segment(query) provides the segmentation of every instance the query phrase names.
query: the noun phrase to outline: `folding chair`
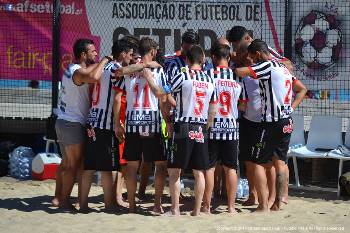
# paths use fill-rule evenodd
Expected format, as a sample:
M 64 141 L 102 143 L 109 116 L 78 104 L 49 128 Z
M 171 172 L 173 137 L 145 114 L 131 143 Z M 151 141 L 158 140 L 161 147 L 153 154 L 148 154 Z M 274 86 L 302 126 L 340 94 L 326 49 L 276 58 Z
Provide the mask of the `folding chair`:
M 327 158 L 337 159 L 339 160 L 338 177 L 338 189 L 337 194 L 339 198 L 340 195 L 340 190 L 339 179 L 342 174 L 343 166 L 343 162 L 347 160 L 350 160 L 350 152 L 349 150 L 347 154 L 341 147 L 350 148 L 350 124 L 349 122 L 347 129 L 345 137 L 345 141 L 344 145 L 340 145 L 338 148 L 331 151 L 327 153 Z
M 327 158 L 326 156 L 328 152 L 338 147 L 338 145 L 342 144 L 342 134 L 341 136 L 342 119 L 338 117 L 330 116 L 314 116 L 312 118 L 308 138 L 306 145 L 299 148 L 290 149 L 290 156 L 294 158 L 294 157 L 303 158 Z M 296 182 L 297 186 L 300 186 L 296 158 L 295 160 L 295 172 Z

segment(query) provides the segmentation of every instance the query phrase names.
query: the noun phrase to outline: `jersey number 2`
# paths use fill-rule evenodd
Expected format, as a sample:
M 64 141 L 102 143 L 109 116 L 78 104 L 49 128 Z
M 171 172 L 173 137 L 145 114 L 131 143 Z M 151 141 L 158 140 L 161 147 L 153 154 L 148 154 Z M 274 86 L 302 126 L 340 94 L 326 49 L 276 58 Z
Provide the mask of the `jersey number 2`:
M 286 80 L 285 85 L 286 90 L 287 88 L 287 93 L 284 100 L 284 104 L 290 104 L 291 100 L 290 98 L 290 94 L 292 89 L 292 85 L 291 80 L 287 79 L 289 80 Z

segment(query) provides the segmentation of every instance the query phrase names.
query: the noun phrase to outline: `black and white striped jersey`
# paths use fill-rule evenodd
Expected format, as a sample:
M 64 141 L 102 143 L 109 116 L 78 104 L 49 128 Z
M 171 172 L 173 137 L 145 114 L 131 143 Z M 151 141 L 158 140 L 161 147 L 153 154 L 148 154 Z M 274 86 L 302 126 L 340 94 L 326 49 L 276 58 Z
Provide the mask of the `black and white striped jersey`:
M 249 67 L 253 76 L 252 78 L 259 80 L 259 85 L 261 94 L 262 114 L 262 122 L 275 122 L 281 119 L 289 117 L 291 112 L 292 94 L 293 83 L 296 79 L 283 64 L 273 60 L 259 63 Z
M 214 79 L 206 74 L 206 73 L 199 69 L 190 69 L 186 72 L 182 72 L 175 76 L 171 81 L 171 89 L 173 93 L 176 100 L 175 117 L 175 122 L 180 122 L 199 123 L 206 124 L 208 118 L 209 102 L 217 102 L 217 95 L 215 90 L 215 86 Z
M 165 57 L 164 66 L 165 72 L 167 76 L 168 80 L 168 82 L 179 73 L 182 71 L 186 71 L 188 68 L 188 67 L 183 56 L 175 54 L 172 56 L 167 56 Z
M 133 133 L 139 133 L 147 136 L 150 133 L 160 133 L 160 114 L 159 103 L 157 98 L 152 92 L 149 87 L 146 79 L 142 77 L 141 73 L 136 73 L 129 76 L 124 77 L 117 82 L 117 87 L 122 91 L 126 92 L 127 105 L 126 112 L 126 132 Z M 166 80 L 164 72 L 162 68 L 154 68 L 150 69 L 154 76 L 156 84 L 160 87 L 166 86 Z
M 237 109 L 238 102 L 242 97 L 242 88 L 240 84 L 240 78 L 236 76 L 233 70 L 227 67 L 217 66 L 217 67 L 206 72 L 208 75 L 214 79 L 216 91 L 218 96 L 218 107 L 216 115 L 214 119 L 214 123 L 210 131 L 210 139 L 221 140 L 238 140 L 238 126 L 236 121 L 238 117 L 238 107 Z
M 164 68 L 165 70 L 166 76 L 167 74 L 168 83 L 170 83 L 172 78 L 174 78 L 177 74 L 181 72 L 185 72 L 189 69 L 187 64 L 185 61 L 185 57 L 184 57 L 179 53 L 181 52 L 177 52 L 170 56 L 165 56 Z M 203 71 L 207 71 L 213 68 L 213 67 L 212 63 L 211 63 L 206 60 L 204 64 L 203 65 Z
M 95 83 L 92 94 L 91 106 L 87 120 L 87 124 L 95 128 L 114 130 L 114 123 L 113 106 L 116 90 L 115 82 L 111 78 L 116 70 L 121 67 L 119 63 L 113 62 L 109 62 L 104 68 L 102 76 L 99 82 Z

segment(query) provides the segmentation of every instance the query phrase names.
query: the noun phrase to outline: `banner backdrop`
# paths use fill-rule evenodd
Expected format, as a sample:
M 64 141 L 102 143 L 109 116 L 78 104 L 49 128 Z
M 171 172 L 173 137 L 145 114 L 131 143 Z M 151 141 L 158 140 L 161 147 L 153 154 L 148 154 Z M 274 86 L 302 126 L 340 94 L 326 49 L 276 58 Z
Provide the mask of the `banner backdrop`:
M 0 69 L 0 79 L 7 79 L 38 80 L 51 80 L 52 48 L 52 18 L 53 8 L 52 1 L 35 0 L 15 1 L 7 1 L 2 0 L 0 7 L 0 52 L 1 56 Z M 68 64 L 73 63 L 72 46 L 75 40 L 79 38 L 89 38 L 95 41 L 97 49 L 99 50 L 100 38 L 91 34 L 84 1 L 61 0 L 60 12 L 61 16 L 60 20 L 61 26 L 60 56 L 61 60 L 60 68 L 61 74 Z
M 182 33 L 188 29 L 192 29 L 198 31 L 202 45 L 208 54 L 211 42 L 222 36 L 234 25 L 241 25 L 254 31 L 254 37 L 263 39 L 272 47 L 283 54 L 286 32 L 291 32 L 292 37 L 288 38 L 286 46 L 292 46 L 292 59 L 295 64 L 295 73 L 307 86 L 309 90 L 308 97 L 311 101 L 307 101 L 303 104 L 302 113 L 307 115 L 312 109 L 312 114 L 332 114 L 343 115 L 343 109 L 350 110 L 349 54 L 350 2 L 346 0 L 291 0 L 288 9 L 285 1 L 277 0 L 199 0 L 165 1 L 153 0 L 145 1 L 135 0 L 131 1 L 113 0 L 61 0 L 60 12 L 61 38 L 60 55 L 61 59 L 60 68 L 61 73 L 73 60 L 72 47 L 75 40 L 82 37 L 94 39 L 101 57 L 110 53 L 113 41 L 127 34 L 132 34 L 139 37 L 149 36 L 155 39 L 166 53 L 172 53 L 180 48 Z M 44 0 L 0 0 L 0 79 L 15 80 L 51 80 L 52 14 L 53 10 L 52 1 Z M 287 10 L 291 16 L 290 28 L 285 29 L 286 15 Z
M 138 36 L 150 36 L 156 40 L 166 53 L 171 53 L 180 48 L 181 34 L 188 29 L 193 29 L 199 32 L 201 43 L 205 48 L 208 55 L 211 42 L 221 36 L 225 36 L 227 31 L 234 25 L 242 25 L 254 31 L 254 37 L 261 38 L 262 30 L 269 30 L 273 16 L 271 11 L 266 12 L 264 2 L 250 1 L 232 1 L 228 0 L 216 1 L 148 1 L 66 0 L 61 0 L 61 16 L 60 20 L 61 28 L 61 48 L 60 52 L 61 62 L 60 67 L 62 72 L 73 59 L 72 52 L 72 46 L 75 39 L 82 37 L 93 39 L 102 55 L 109 54 L 114 40 L 126 34 L 132 34 Z M 52 14 L 53 10 L 52 1 L 38 0 L 24 0 L 20 1 L 2 0 L 0 6 L 0 14 L 1 18 L 0 25 L 0 52 L 7 55 L 1 58 L 0 69 L 0 79 L 51 80 Z M 277 2 L 273 5 L 283 10 L 284 2 Z M 284 46 L 279 44 L 278 38 L 274 38 L 279 49 Z M 283 24 L 277 31 L 283 32 Z M 8 27 L 13 31 L 7 34 Z M 283 43 L 283 34 L 281 39 Z

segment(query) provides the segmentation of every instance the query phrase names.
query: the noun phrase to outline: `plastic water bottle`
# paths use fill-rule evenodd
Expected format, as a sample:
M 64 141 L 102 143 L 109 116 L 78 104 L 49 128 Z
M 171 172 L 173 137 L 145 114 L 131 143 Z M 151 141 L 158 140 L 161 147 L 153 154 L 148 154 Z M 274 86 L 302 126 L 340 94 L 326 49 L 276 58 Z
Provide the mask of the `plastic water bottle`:
M 239 179 L 238 182 L 236 197 L 236 198 L 241 199 L 243 196 L 243 187 L 241 179 Z
M 183 190 L 185 188 L 184 183 L 182 179 L 180 179 L 180 189 Z
M 249 195 L 249 188 L 247 179 L 243 179 L 243 197 L 248 197 Z
M 9 158 L 10 166 L 9 164 L 10 171 L 10 175 L 13 177 L 23 179 L 27 179 L 31 178 L 31 168 L 32 160 L 34 156 L 34 153 L 31 148 L 27 147 L 17 147 L 17 148 L 13 150 L 13 152 L 9 154 L 10 160 Z

